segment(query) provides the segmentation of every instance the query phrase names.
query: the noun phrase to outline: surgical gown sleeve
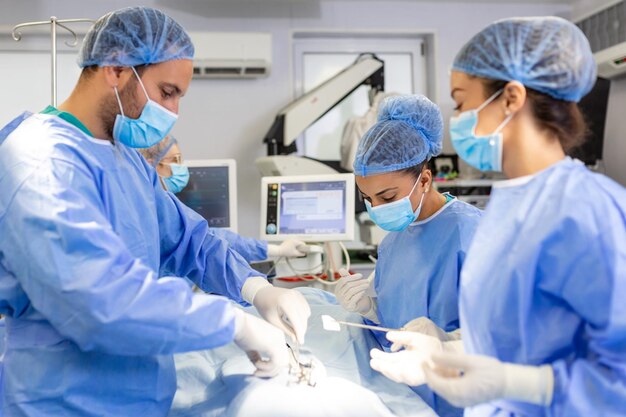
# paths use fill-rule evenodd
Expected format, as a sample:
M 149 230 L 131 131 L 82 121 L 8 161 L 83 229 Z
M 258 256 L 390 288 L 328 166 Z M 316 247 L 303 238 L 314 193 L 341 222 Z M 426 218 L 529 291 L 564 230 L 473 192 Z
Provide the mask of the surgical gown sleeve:
M 101 194 L 91 171 L 77 163 L 51 157 L 35 165 L 16 188 L 5 187 L 14 191 L 12 197 L 2 199 L 0 206 L 0 237 L 13 244 L 3 246 L 1 265 L 18 279 L 31 304 L 61 335 L 77 344 L 81 350 L 121 355 L 156 355 L 217 347 L 232 341 L 234 333 L 234 309 L 226 298 L 193 293 L 183 279 L 168 277 L 157 279 L 156 272 L 130 253 L 124 242 L 114 231 L 104 212 Z
M 606 197 L 600 213 L 589 205 L 589 201 L 576 200 L 577 204 L 555 233 L 544 244 L 542 258 L 538 263 L 539 288 L 564 301 L 582 320 L 575 359 L 559 359 L 552 363 L 555 379 L 553 401 L 549 412 L 550 416 L 622 415 L 626 407 L 626 222 L 625 214 L 626 201 L 619 202 Z M 560 318 L 567 327 L 568 315 Z M 625 193 L 621 190 L 616 195 L 623 197 Z
M 186 277 L 190 279 L 204 291 L 226 296 L 242 304 L 248 305 L 241 296 L 241 289 L 244 282 L 249 278 L 263 275 L 252 269 L 243 257 L 231 246 L 229 241 L 216 235 L 208 226 L 207 221 L 198 214 L 180 202 L 176 197 L 162 189 L 159 184 L 156 175 L 153 170 L 148 173 L 152 176 L 152 183 L 155 190 L 160 237 L 161 259 L 161 276 L 172 275 Z
M 227 241 L 233 249 L 237 252 L 248 262 L 261 261 L 268 258 L 268 243 L 265 241 L 243 237 L 238 234 L 226 229 L 220 228 L 211 228 L 211 233 Z

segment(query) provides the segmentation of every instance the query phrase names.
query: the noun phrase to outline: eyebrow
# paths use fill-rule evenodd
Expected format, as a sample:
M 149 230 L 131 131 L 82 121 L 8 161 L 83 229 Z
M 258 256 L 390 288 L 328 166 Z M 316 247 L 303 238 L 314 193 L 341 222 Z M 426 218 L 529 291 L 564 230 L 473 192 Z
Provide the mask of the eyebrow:
M 377 193 L 376 192 L 376 196 L 380 196 L 388 192 L 393 190 L 397 190 L 399 188 L 397 187 L 391 187 L 386 189 L 385 189 Z
M 461 91 L 465 91 L 461 88 L 457 88 L 459 87 L 455 88 L 451 91 L 451 94 L 450 94 L 453 99 L 454 99 L 454 97 L 455 93 Z
M 160 88 L 168 87 L 173 89 L 177 95 L 183 96 L 182 91 L 177 85 L 172 83 L 166 82 L 162 82 L 158 84 Z

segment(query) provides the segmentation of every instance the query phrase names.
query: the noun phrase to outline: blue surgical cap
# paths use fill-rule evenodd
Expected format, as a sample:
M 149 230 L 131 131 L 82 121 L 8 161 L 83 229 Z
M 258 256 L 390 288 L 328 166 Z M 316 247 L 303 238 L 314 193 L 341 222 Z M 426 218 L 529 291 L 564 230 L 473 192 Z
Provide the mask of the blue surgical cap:
M 460 51 L 455 58 L 452 69 L 471 75 L 490 79 L 508 81 L 518 81 L 528 88 L 544 93 L 560 100 L 577 102 L 591 90 L 596 81 L 596 65 L 587 38 L 577 26 L 566 20 L 556 17 L 533 17 L 529 18 L 513 18 L 496 21 L 474 36 Z
M 373 175 L 396 171 L 415 166 L 440 153 L 442 149 L 442 140 L 443 122 L 439 108 L 424 96 L 420 95 L 403 95 L 388 98 L 383 102 L 379 111 L 377 123 L 368 130 L 359 143 L 353 166 L 355 174 L 359 176 Z
M 148 148 L 139 149 L 139 151 L 150 164 L 155 167 L 159 164 L 172 147 L 178 143 L 175 137 L 170 134 L 158 143 Z
M 192 59 L 194 54 L 194 48 L 189 36 L 177 22 L 157 9 L 145 7 L 129 7 L 109 13 L 100 18 L 91 28 L 84 38 L 78 58 L 78 63 L 81 68 L 94 65 L 101 66 L 122 66 L 126 67 L 159 63 L 179 59 Z

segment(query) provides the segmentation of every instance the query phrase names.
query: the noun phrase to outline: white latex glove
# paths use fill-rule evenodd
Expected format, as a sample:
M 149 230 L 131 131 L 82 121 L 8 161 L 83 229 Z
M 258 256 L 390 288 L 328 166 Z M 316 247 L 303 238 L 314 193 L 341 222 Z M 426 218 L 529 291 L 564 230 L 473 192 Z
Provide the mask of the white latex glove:
M 289 353 L 287 348 L 284 334 L 278 329 L 265 321 L 243 311 L 235 308 L 235 334 L 234 341 L 236 345 L 246 352 L 247 355 L 257 369 L 254 375 L 261 377 L 270 377 L 275 376 L 289 365 Z
M 370 364 L 371 368 L 381 373 L 388 378 L 396 382 L 414 386 L 418 386 L 426 383 L 422 365 L 424 361 L 428 360 L 429 356 L 423 352 L 417 351 L 404 350 L 399 352 L 390 353 L 377 349 L 373 349 L 369 352 L 371 357 Z
M 371 284 L 369 280 L 363 278 L 362 274 L 350 274 L 346 269 L 340 269 L 339 272 L 341 276 L 335 287 L 335 295 L 340 304 L 348 311 L 357 313 L 373 321 L 378 323 L 377 308 L 374 298 L 368 295 L 368 290 Z
M 403 348 L 409 350 L 422 350 L 428 347 L 430 353 L 441 352 L 441 351 L 448 352 L 464 353 L 464 349 L 462 341 L 460 338 L 460 331 L 450 332 L 453 334 L 458 334 L 458 338 L 450 337 L 451 340 L 443 341 L 436 336 L 432 336 L 421 332 L 412 331 L 406 328 L 407 331 L 393 332 L 388 332 L 386 336 L 389 341 L 393 342 L 390 349 L 393 353 Z M 405 327 L 410 325 L 413 321 L 410 321 Z M 420 326 L 425 323 L 422 319 Z
M 392 349 L 395 353 L 389 353 L 376 349 L 372 349 L 370 353 L 371 358 L 370 366 L 395 382 L 403 383 L 414 386 L 419 386 L 426 382 L 423 369 L 423 364 L 428 361 L 433 353 L 442 351 L 442 344 L 437 338 L 420 333 L 401 331 L 393 331 L 386 334 L 387 339 L 393 342 Z M 397 352 L 401 347 L 405 347 L 405 350 Z
M 431 389 L 452 404 L 458 407 L 467 407 L 499 399 L 506 399 L 530 403 L 543 406 L 551 405 L 552 400 L 554 381 L 553 371 L 550 365 L 538 366 L 526 366 L 502 362 L 494 358 L 486 356 L 451 353 L 438 353 L 431 356 L 431 365 L 424 363 L 423 368 L 426 381 Z
M 272 244 L 268 244 L 268 256 L 273 257 L 300 257 L 305 256 L 308 251 L 308 245 L 304 242 L 297 240 L 290 239 L 283 242 L 279 245 Z
M 403 326 L 405 330 L 424 334 L 438 338 L 441 342 L 460 340 L 461 336 L 460 329 L 451 332 L 447 332 L 439 327 L 431 320 L 427 317 L 423 316 L 410 321 Z
M 255 306 L 262 317 L 270 323 L 282 330 L 295 341 L 301 344 L 304 343 L 308 320 L 311 314 L 310 306 L 302 294 L 294 290 L 275 287 L 262 278 L 257 277 L 247 279 L 242 289 L 242 296 L 246 301 Z

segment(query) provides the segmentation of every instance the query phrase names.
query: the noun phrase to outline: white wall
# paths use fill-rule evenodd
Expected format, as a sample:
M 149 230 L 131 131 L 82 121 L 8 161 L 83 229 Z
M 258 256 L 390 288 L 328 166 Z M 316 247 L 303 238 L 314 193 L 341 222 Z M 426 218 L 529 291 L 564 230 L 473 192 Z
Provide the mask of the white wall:
M 319 1 L 311 0 L 294 2 L 268 1 L 235 1 L 184 0 L 124 1 L 90 2 L 78 0 L 0 0 L 0 25 L 12 25 L 28 20 L 43 20 L 54 14 L 60 18 L 97 17 L 112 9 L 137 4 L 149 5 L 160 8 L 176 19 L 189 30 L 226 31 L 263 31 L 273 33 L 273 68 L 270 78 L 257 80 L 193 80 L 191 89 L 183 101 L 180 118 L 174 132 L 181 142 L 184 154 L 190 159 L 235 157 L 238 162 L 239 196 L 239 230 L 243 235 L 258 236 L 259 220 L 259 176 L 253 161 L 266 152 L 261 141 L 278 110 L 294 98 L 290 52 L 290 29 L 320 29 L 435 30 L 437 35 L 437 98 L 446 119 L 452 112 L 452 103 L 449 98 L 447 73 L 456 52 L 469 37 L 493 20 L 511 16 L 557 14 L 568 16 L 572 7 L 561 4 L 508 4 L 504 2 L 480 3 L 385 1 Z

